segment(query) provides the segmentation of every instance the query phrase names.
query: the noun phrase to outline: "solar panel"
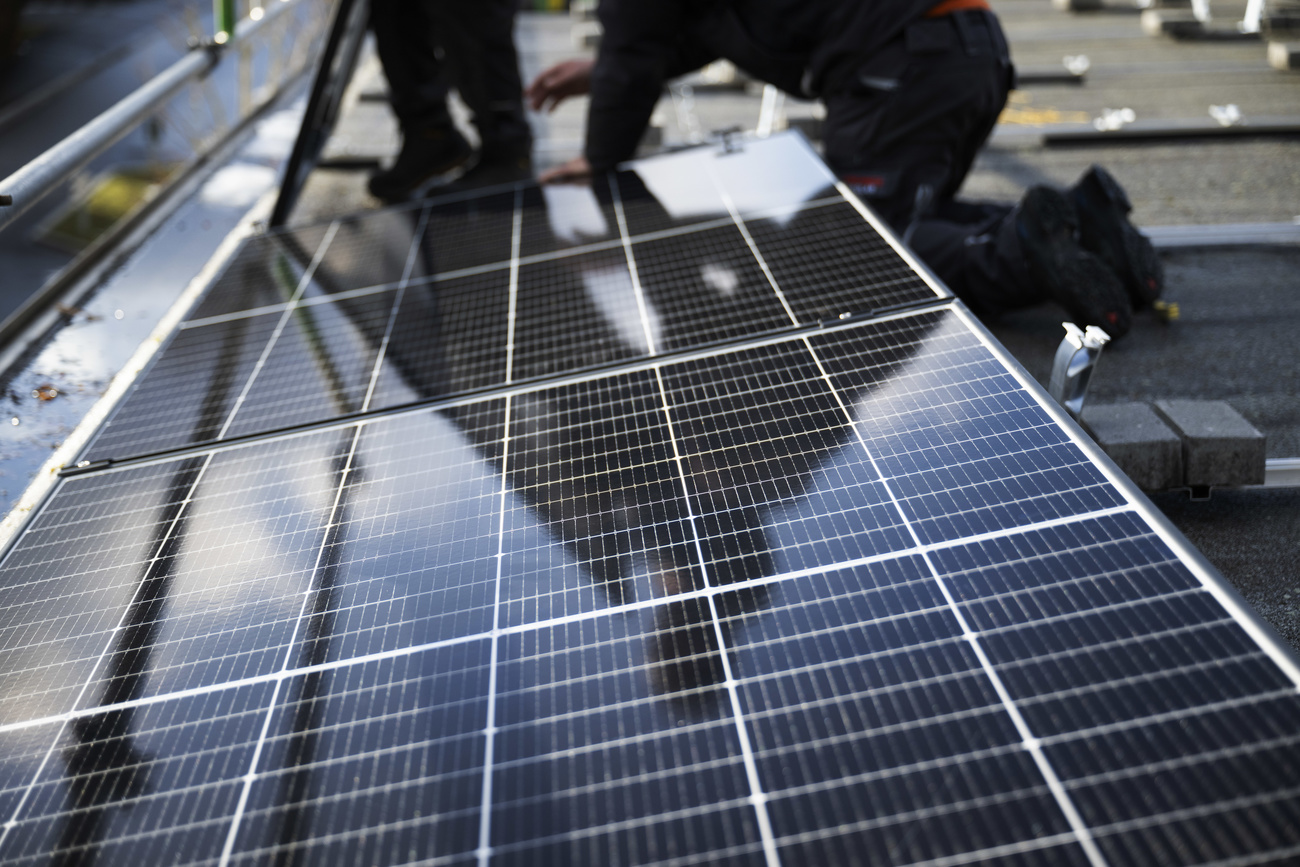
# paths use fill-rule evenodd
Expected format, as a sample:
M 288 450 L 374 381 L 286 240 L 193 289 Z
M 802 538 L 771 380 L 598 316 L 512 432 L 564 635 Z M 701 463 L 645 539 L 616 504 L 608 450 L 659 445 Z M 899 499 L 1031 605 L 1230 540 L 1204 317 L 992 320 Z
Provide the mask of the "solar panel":
M 1282 864 L 1300 857 L 1300 671 L 1293 657 L 1001 351 L 978 323 L 882 234 L 795 135 L 707 148 L 637 162 L 587 189 L 522 187 L 280 231 L 248 242 L 87 448 L 88 468 L 64 476 L 0 563 L 0 860 L 9 864 L 102 859 L 102 863 L 759 864 Z

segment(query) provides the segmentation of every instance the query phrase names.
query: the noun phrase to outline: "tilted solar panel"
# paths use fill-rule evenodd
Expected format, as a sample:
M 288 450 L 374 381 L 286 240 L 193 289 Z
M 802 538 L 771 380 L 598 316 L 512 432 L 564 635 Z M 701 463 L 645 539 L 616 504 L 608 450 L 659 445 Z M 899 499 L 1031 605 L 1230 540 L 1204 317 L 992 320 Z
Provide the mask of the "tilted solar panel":
M 1292 657 L 949 296 L 929 282 L 843 195 L 800 138 L 782 135 L 723 153 L 708 147 L 643 162 L 587 188 L 535 188 L 375 213 L 250 241 L 89 446 L 87 470 L 65 476 L 0 564 L 0 858 L 4 863 L 857 864 L 1286 864 L 1300 857 L 1300 671 Z

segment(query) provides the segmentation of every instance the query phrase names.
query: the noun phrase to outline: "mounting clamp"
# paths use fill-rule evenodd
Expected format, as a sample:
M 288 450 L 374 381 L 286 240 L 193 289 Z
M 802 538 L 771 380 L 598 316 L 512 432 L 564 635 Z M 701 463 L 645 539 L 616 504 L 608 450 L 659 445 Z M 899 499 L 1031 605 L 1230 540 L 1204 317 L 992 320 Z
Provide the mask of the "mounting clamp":
M 1066 334 L 1055 355 L 1048 391 L 1077 421 L 1081 416 L 1091 376 L 1104 346 L 1111 339 L 1106 332 L 1095 326 L 1089 326 L 1083 331 L 1071 322 L 1064 322 Z

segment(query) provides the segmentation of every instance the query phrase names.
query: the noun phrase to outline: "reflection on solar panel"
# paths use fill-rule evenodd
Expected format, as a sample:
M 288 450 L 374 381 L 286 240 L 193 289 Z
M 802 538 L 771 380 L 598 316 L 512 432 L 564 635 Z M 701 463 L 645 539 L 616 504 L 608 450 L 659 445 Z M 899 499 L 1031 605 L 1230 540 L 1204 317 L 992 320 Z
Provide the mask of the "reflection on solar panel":
M 725 154 L 706 148 L 641 162 L 591 188 L 535 188 L 367 214 L 249 241 L 89 446 L 87 470 L 63 478 L 0 565 L 0 857 L 5 863 L 602 864 L 1279 864 L 1300 861 L 1300 699 L 1295 661 L 1008 362 L 975 321 L 872 227 L 797 137 L 777 136 Z

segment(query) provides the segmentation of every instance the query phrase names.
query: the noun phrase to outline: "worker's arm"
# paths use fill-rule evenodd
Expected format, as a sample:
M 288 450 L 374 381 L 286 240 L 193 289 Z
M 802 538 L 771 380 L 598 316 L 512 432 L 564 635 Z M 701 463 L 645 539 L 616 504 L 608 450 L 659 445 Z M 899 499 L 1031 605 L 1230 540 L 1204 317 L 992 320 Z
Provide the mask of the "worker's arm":
M 585 155 L 593 170 L 603 171 L 632 156 L 648 123 L 665 81 L 672 75 L 682 72 L 677 66 L 679 35 L 688 29 L 688 11 L 696 5 L 683 0 L 602 0 L 599 11 L 603 33 L 598 57 L 591 71 L 589 109 Z

